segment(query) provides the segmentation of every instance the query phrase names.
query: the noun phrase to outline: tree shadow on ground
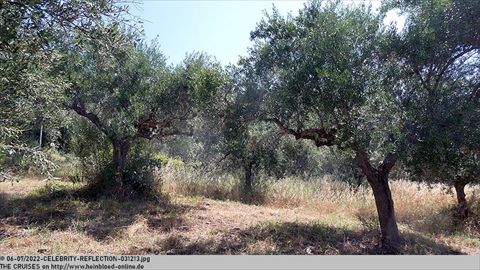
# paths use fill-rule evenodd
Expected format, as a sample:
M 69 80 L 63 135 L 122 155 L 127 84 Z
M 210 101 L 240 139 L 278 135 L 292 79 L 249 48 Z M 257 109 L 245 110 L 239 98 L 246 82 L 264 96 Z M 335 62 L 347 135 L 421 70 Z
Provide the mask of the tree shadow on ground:
M 479 204 L 471 206 L 470 215 L 468 218 L 464 219 L 458 216 L 459 210 L 459 206 L 456 204 L 442 208 L 436 213 L 431 215 L 406 222 L 414 230 L 428 234 L 450 236 L 457 234 L 464 234 L 474 239 L 476 238 L 480 239 L 480 199 Z
M 328 255 L 341 254 L 385 254 L 389 253 L 379 246 L 380 236 L 376 230 L 371 231 L 355 231 L 347 229 L 337 228 L 315 223 L 313 224 L 285 222 L 286 223 L 267 223 L 262 225 L 258 225 L 239 232 L 243 237 L 244 241 L 254 247 L 256 243 L 271 245 L 271 249 L 266 251 L 276 254 L 324 254 Z M 460 254 L 460 252 L 446 245 L 439 243 L 420 235 L 415 235 L 408 233 L 403 233 L 404 239 L 402 246 L 399 251 L 399 254 Z M 261 247 L 258 251 L 262 252 Z M 255 249 L 251 250 L 255 253 Z
M 318 223 L 274 222 L 263 222 L 247 228 L 235 228 L 213 231 L 208 235 L 185 233 L 182 227 L 186 227 L 186 216 L 195 206 L 172 203 L 167 196 L 156 200 L 123 200 L 107 198 L 88 199 L 79 195 L 75 190 L 62 189 L 52 190 L 45 187 L 22 197 L 0 192 L 0 239 L 17 236 L 17 231 L 24 229 L 35 229 L 53 231 L 79 231 L 100 241 L 106 241 L 124 233 L 124 228 L 136 222 L 137 218 L 142 218 L 149 229 L 168 234 L 151 246 L 132 247 L 129 253 L 134 254 L 301 254 L 381 254 L 385 253 L 378 245 L 380 239 L 377 229 L 356 231 L 346 228 L 340 228 Z M 403 232 L 404 242 L 399 254 L 462 254 L 458 250 L 416 233 Z
M 250 190 L 246 190 L 243 188 L 233 189 L 235 190 L 222 189 L 214 186 L 204 189 L 197 188 L 193 186 L 188 189 L 183 191 L 183 194 L 189 196 L 199 196 L 213 200 L 224 201 L 240 202 L 244 204 L 253 205 L 264 205 L 266 201 L 266 197 L 264 191 L 257 189 Z
M 140 217 L 145 217 L 148 226 L 163 231 L 167 231 L 183 222 L 183 215 L 190 210 L 191 206 L 172 203 L 166 195 L 155 200 L 144 200 L 140 199 L 130 200 L 125 200 L 110 198 L 100 198 L 94 199 L 82 197 L 77 191 L 61 190 L 52 191 L 45 187 L 24 197 L 16 197 L 6 193 L 0 193 L 0 225 L 11 228 L 24 229 L 34 229 L 54 231 L 64 231 L 69 230 L 80 231 L 100 241 L 104 241 L 115 236 L 128 226 L 135 222 Z M 15 235 L 14 231 L 3 229 L 0 233 L 0 239 Z
M 221 238 L 201 239 L 192 241 L 181 235 L 172 235 L 160 242 L 157 246 L 131 250 L 131 254 L 176 254 L 180 255 L 189 254 L 252 254 L 317 255 L 336 255 L 340 254 L 361 255 L 387 254 L 379 245 L 379 236 L 377 231 L 355 231 L 327 226 L 322 224 L 286 223 L 265 223 L 242 230 L 236 229 L 223 233 Z M 460 251 L 417 234 L 404 233 L 404 242 L 398 254 L 462 254 Z

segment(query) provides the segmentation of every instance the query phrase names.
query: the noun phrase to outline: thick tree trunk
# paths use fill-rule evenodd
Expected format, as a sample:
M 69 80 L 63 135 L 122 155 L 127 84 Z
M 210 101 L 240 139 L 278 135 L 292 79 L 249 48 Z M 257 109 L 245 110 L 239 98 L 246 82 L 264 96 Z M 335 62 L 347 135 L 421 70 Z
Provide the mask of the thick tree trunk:
M 375 178 L 368 180 L 372 188 L 375 200 L 381 230 L 382 238 L 382 242 L 385 246 L 389 247 L 398 248 L 400 242 L 400 238 L 395 215 L 394 208 L 394 204 L 388 182 L 388 175 L 379 175 Z
M 393 158 L 387 156 L 382 164 L 376 169 L 372 167 L 366 153 L 362 152 L 357 154 L 357 161 L 373 191 L 376 206 L 379 220 L 382 238 L 382 246 L 393 251 L 398 251 L 401 239 L 399 233 L 395 216 L 394 205 L 388 181 L 388 175 L 395 162 Z
M 127 159 L 127 155 L 130 149 L 130 145 L 128 141 L 124 140 L 115 140 L 112 142 L 113 146 L 113 159 L 114 175 L 114 179 L 115 183 L 117 186 L 117 188 L 122 189 L 124 180 L 124 175 L 126 164 Z
M 469 210 L 465 192 L 464 187 L 465 189 L 466 184 L 465 182 L 457 181 L 453 184 L 455 189 L 459 208 L 459 217 L 461 220 L 465 220 L 469 215 Z
M 252 168 L 253 170 L 253 165 L 252 163 L 248 163 L 248 164 L 244 166 L 245 178 L 245 190 L 247 191 L 251 191 L 252 189 L 252 185 L 253 173 Z

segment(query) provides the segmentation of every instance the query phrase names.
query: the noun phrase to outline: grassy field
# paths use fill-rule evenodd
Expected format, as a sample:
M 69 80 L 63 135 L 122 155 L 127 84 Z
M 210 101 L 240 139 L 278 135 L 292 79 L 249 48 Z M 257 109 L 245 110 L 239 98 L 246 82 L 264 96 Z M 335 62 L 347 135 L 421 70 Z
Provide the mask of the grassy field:
M 274 183 L 266 183 L 258 187 L 253 200 L 246 204 L 239 191 L 240 184 L 234 179 L 196 180 L 186 175 L 164 172 L 163 196 L 157 200 L 147 201 L 119 201 L 111 199 L 88 200 L 74 195 L 83 184 L 26 178 L 18 182 L 0 182 L 0 254 L 61 254 L 97 253 L 130 254 L 378 254 L 383 253 L 377 246 L 379 239 L 373 198 L 368 188 L 362 187 L 355 191 L 346 185 L 325 179 L 314 182 L 300 182 L 289 179 Z M 455 199 L 444 187 L 420 185 L 405 181 L 393 181 L 392 186 L 399 225 L 404 241 L 402 254 L 480 254 L 480 234 L 478 226 L 479 187 L 468 187 L 468 194 L 473 201 L 474 216 L 464 225 L 455 224 L 453 216 Z

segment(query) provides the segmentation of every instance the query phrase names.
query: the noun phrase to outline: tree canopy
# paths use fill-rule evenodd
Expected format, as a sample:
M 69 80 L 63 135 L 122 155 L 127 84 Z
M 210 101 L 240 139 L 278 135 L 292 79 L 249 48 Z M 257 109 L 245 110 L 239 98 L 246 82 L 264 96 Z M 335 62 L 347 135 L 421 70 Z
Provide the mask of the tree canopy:
M 385 37 L 381 28 L 380 19 L 367 8 L 349 8 L 335 3 L 315 1 L 306 6 L 297 17 L 281 17 L 276 10 L 264 20 L 259 23 L 256 30 L 251 34 L 255 44 L 245 65 L 250 66 L 258 78 L 257 87 L 263 96 L 263 103 L 260 110 L 262 119 L 274 123 L 282 130 L 298 139 L 312 140 L 316 146 L 333 146 L 350 152 L 355 155 L 358 164 L 366 176 L 374 191 L 385 244 L 396 244 L 399 239 L 393 208 L 393 202 L 388 185 L 388 175 L 396 161 L 396 148 L 398 141 L 402 138 L 400 117 L 402 113 L 392 94 L 388 90 L 391 84 L 385 62 L 382 58 L 381 45 Z
M 175 67 L 168 66 L 156 43 L 148 46 L 141 42 L 131 41 L 135 38 L 120 30 L 111 27 L 110 31 L 98 33 L 97 38 L 79 48 L 68 46 L 63 69 L 70 84 L 66 91 L 65 105 L 79 115 L 85 117 L 103 133 L 113 145 L 113 162 L 118 183 L 122 183 L 125 165 L 131 142 L 140 138 L 151 139 L 177 135 L 192 135 L 192 130 L 189 121 L 196 116 L 197 110 L 206 109 L 208 103 L 216 94 L 222 83 L 221 67 L 203 54 L 194 54 L 187 57 L 183 63 Z
M 479 64 L 479 29 L 480 21 L 477 15 L 480 7 L 477 1 L 425 1 L 397 1 L 391 6 L 399 8 L 407 18 L 405 29 L 400 33 L 394 33 L 389 52 L 398 64 L 399 84 L 397 95 L 401 101 L 402 109 L 406 112 L 405 127 L 409 139 L 405 151 L 406 165 L 413 177 L 419 180 L 447 183 L 455 186 L 460 204 L 466 207 L 464 188 L 465 184 L 478 181 L 480 174 L 480 151 L 478 139 L 480 118 L 479 93 L 480 89 Z
M 0 2 L 0 89 L 1 93 L 0 98 L 0 156 L 6 155 L 27 154 L 43 167 L 51 167 L 42 152 L 33 147 L 22 138 L 25 134 L 32 131 L 32 122 L 48 122 L 52 125 L 57 125 L 59 119 L 63 117 L 62 112 L 57 106 L 63 90 L 66 85 L 58 75 L 55 64 L 62 56 L 58 49 L 61 44 L 71 43 L 75 37 L 82 36 L 86 39 L 91 37 L 94 30 L 100 28 L 106 20 L 113 22 L 123 21 L 120 15 L 125 13 L 126 8 L 111 0 L 73 1 L 35 1 L 13 0 Z

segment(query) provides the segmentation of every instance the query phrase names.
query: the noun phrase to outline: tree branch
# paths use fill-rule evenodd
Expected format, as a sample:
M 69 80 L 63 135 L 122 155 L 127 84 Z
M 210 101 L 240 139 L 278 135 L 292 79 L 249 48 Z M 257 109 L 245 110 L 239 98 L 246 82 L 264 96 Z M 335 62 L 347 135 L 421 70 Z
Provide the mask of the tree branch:
M 135 127 L 137 128 L 137 132 L 134 137 L 139 137 L 148 139 L 152 139 L 156 137 L 163 137 L 177 135 L 193 136 L 193 131 L 191 130 L 186 131 L 175 128 L 172 129 L 172 122 L 176 120 L 185 121 L 192 118 L 197 115 L 193 112 L 186 109 L 182 115 L 173 116 L 165 120 L 160 120 L 156 119 L 155 114 L 156 112 L 152 111 L 148 116 L 138 120 L 135 123 Z
M 474 50 L 474 48 L 468 48 L 449 59 L 441 69 L 437 75 L 436 76 L 434 87 L 435 89 L 439 85 L 441 78 L 451 65 L 454 64 L 455 61 L 464 55 Z
M 420 71 L 417 69 L 412 70 L 414 71 L 414 72 L 418 77 L 422 85 L 429 94 L 433 94 L 431 87 L 427 83 L 423 78 Z
M 107 129 L 106 131 L 105 127 L 97 115 L 91 112 L 88 112 L 85 107 L 84 103 L 79 97 L 75 98 L 71 105 L 67 106 L 78 114 L 86 118 L 91 122 L 103 132 L 108 135 Z
M 180 135 L 187 136 L 191 136 L 193 135 L 193 131 L 191 129 L 185 130 L 178 129 L 169 127 L 168 124 L 164 126 L 159 126 L 158 123 L 154 124 L 155 125 L 150 126 L 146 123 L 142 123 L 142 125 L 137 125 L 137 132 L 134 136 L 134 138 L 143 138 L 151 140 L 152 139 L 157 138 L 161 138 L 171 136 Z
M 383 173 L 384 174 L 388 174 L 396 163 L 396 157 L 395 155 L 391 153 L 387 153 L 384 159 L 380 164 L 379 167 L 379 171 Z
M 391 153 L 387 153 L 383 161 L 379 164 L 378 169 L 373 167 L 368 156 L 366 152 L 362 150 L 357 150 L 355 158 L 358 165 L 367 178 L 368 179 L 372 179 L 379 175 L 388 175 L 388 174 L 396 163 L 396 156 Z
M 316 128 L 306 129 L 301 131 L 297 131 L 293 129 L 287 127 L 283 122 L 278 119 L 274 118 L 268 118 L 264 121 L 272 122 L 276 124 L 282 131 L 289 134 L 294 135 L 297 140 L 302 139 L 308 139 L 314 141 L 317 147 L 324 146 L 331 146 L 335 144 L 335 137 L 337 130 L 333 128 L 328 132 L 323 128 Z
M 371 179 L 374 179 L 376 174 L 376 170 L 372 167 L 370 161 L 366 152 L 364 151 L 358 150 L 360 151 L 356 151 L 355 159 L 358 165 L 367 178 L 367 179 L 370 183 Z

